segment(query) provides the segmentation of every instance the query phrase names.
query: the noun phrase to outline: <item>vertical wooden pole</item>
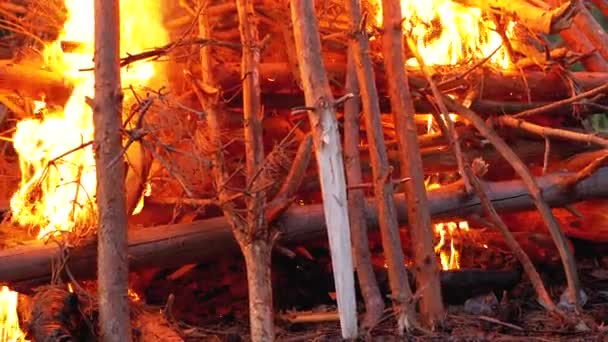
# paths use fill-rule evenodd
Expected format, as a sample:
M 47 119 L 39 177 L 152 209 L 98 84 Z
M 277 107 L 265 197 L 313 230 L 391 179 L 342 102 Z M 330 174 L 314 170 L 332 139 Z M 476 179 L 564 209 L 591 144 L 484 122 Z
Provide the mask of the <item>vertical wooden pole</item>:
M 94 138 L 94 146 L 97 175 L 97 200 L 99 211 L 98 246 L 98 283 L 100 314 L 100 329 L 102 341 L 131 341 L 131 332 L 128 302 L 127 298 L 128 288 L 127 223 L 125 185 L 123 181 L 125 173 L 125 165 L 121 162 L 112 162 L 123 150 L 121 130 L 122 124 L 122 95 L 119 59 L 120 47 L 119 0 L 95 0 L 94 6 L 95 14 L 95 89 L 93 115 L 95 129 Z
M 265 192 L 257 186 L 256 176 L 264 161 L 263 131 L 262 126 L 263 110 L 261 104 L 259 74 L 260 50 L 257 26 L 255 22 L 256 16 L 253 5 L 253 0 L 236 0 L 239 22 L 239 27 L 243 49 L 241 71 L 243 82 L 243 102 L 247 185 L 250 187 L 250 195 L 247 199 L 247 209 L 246 230 L 241 230 L 235 227 L 235 235 L 245 258 L 247 271 L 250 315 L 251 335 L 251 341 L 265 342 L 274 340 L 274 322 L 271 277 L 271 255 L 273 239 L 264 215 L 266 200 Z
M 395 205 L 393 197 L 394 191 L 392 181 L 392 176 L 385 144 L 381 118 L 381 114 L 373 67 L 369 51 L 368 36 L 360 26 L 362 19 L 360 0 L 348 0 L 346 6 L 350 21 L 352 37 L 349 45 L 355 66 L 356 74 L 361 90 L 361 100 L 363 108 L 363 116 L 370 148 L 369 149 L 374 185 L 374 193 L 375 203 L 378 209 L 380 230 L 393 301 L 393 305 L 398 321 L 406 327 L 415 325 L 416 316 L 415 305 L 411 299 L 412 295 L 404 265 L 404 255 L 400 237 Z
M 363 189 L 352 189 L 348 192 L 349 214 L 354 260 L 360 289 L 365 303 L 366 314 L 362 326 L 367 332 L 375 327 L 381 319 L 385 305 L 377 283 L 371 259 L 365 213 L 365 195 Z M 346 172 L 349 186 L 363 183 L 360 153 L 360 116 L 359 83 L 357 78 L 353 46 L 349 47 L 348 68 L 346 79 L 346 92 L 356 96 L 346 103 L 344 109 L 344 128 L 345 160 Z M 403 269 L 402 257 L 400 265 Z
M 308 116 L 313 135 L 313 140 L 318 167 L 327 229 L 329 239 L 340 320 L 343 338 L 353 338 L 357 336 L 357 317 L 354 284 L 354 275 L 351 248 L 350 226 L 347 207 L 346 184 L 340 136 L 336 116 L 335 105 L 324 66 L 314 4 L 312 0 L 290 0 L 291 14 L 299 66 L 307 107 L 311 108 Z
M 383 42 L 384 63 L 387 74 L 389 93 L 399 148 L 400 166 L 403 177 L 409 177 L 411 181 L 405 182 L 405 193 L 408 206 L 408 219 L 412 240 L 412 246 L 414 254 L 414 269 L 416 273 L 417 287 L 422 295 L 420 310 L 422 319 L 429 327 L 434 327 L 443 320 L 444 310 L 439 279 L 439 269 L 435 258 L 431 220 L 427 195 L 424 183 L 424 175 L 416 125 L 414 118 L 415 114 L 407 77 L 404 57 L 405 53 L 401 21 L 401 8 L 399 0 L 382 0 L 384 29 Z

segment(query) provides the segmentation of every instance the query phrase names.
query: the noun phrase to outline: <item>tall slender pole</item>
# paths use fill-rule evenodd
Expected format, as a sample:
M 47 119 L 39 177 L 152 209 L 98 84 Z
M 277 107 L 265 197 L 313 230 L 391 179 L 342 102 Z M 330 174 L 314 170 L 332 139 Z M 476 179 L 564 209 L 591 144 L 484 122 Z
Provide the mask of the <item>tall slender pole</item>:
M 98 286 L 100 313 L 100 332 L 102 341 L 132 341 L 127 295 L 128 289 L 127 224 L 125 185 L 123 181 L 125 170 L 125 163 L 112 161 L 122 152 L 121 121 L 123 93 L 122 95 L 119 59 L 120 37 L 119 0 L 94 0 L 95 18 L 95 93 L 93 115 L 95 129 L 94 146 L 97 174 L 97 200 L 99 211 L 98 250 Z
M 346 183 L 340 135 L 336 116 L 335 103 L 329 84 L 322 56 L 320 38 L 313 0 L 291 0 L 290 3 L 296 51 L 307 107 L 311 109 L 308 115 L 313 137 L 322 193 L 326 224 L 328 233 L 340 320 L 343 338 L 348 339 L 357 337 L 357 322 L 353 267 Z

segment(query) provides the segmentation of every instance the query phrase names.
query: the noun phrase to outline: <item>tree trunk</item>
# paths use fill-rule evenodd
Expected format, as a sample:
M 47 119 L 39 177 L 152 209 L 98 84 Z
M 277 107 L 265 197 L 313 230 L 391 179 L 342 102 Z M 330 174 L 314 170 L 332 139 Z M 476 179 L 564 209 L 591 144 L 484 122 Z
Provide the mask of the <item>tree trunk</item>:
M 251 333 L 251 341 L 271 341 L 275 340 L 274 325 L 273 298 L 272 294 L 271 273 L 271 259 L 272 241 L 268 241 L 258 239 L 245 246 L 241 245 L 241 249 L 245 259 L 247 274 L 249 301 Z
M 263 114 L 260 99 L 259 66 L 260 58 L 260 48 L 258 38 L 258 31 L 254 22 L 255 14 L 253 6 L 253 0 L 237 0 L 237 8 L 239 20 L 239 27 L 243 49 L 242 56 L 243 100 L 247 187 L 247 191 L 250 195 L 247 199 L 247 214 L 246 231 L 242 230 L 238 227 L 233 227 L 235 235 L 243 252 L 247 270 L 251 333 L 251 341 L 274 341 L 274 321 L 270 265 L 273 237 L 270 235 L 264 212 L 266 200 L 264 191 L 258 189 L 258 180 L 259 169 L 263 166 L 264 154 L 262 135 L 262 120 Z
M 417 284 L 422 297 L 420 308 L 422 319 L 432 329 L 442 322 L 444 314 L 439 277 L 439 269 L 435 257 L 430 213 L 428 200 L 424 183 L 424 175 L 417 135 L 417 130 L 414 118 L 414 109 L 405 68 L 403 36 L 401 26 L 401 7 L 398 0 L 382 0 L 384 25 L 383 50 L 389 92 L 399 147 L 401 172 L 403 177 L 409 177 L 411 181 L 405 182 L 405 193 L 408 204 L 408 217 L 412 240 L 412 245 Z
M 125 184 L 120 180 L 124 179 L 125 167 L 124 162 L 112 162 L 123 150 L 121 133 L 122 125 L 122 97 L 119 60 L 120 36 L 119 0 L 95 0 L 95 91 L 93 116 L 95 129 L 94 146 L 97 175 L 97 199 L 99 214 L 98 243 L 98 277 L 101 335 L 102 341 L 132 341 L 127 295 L 128 287 L 127 222 Z
M 351 232 L 355 265 L 361 291 L 365 302 L 366 313 L 363 323 L 364 330 L 369 331 L 379 322 L 384 310 L 384 301 L 381 296 L 372 265 L 367 232 L 367 224 L 365 214 L 365 201 L 363 189 L 352 189 L 348 192 L 349 210 L 349 218 L 351 226 Z M 349 56 L 347 79 L 346 84 L 346 92 L 352 93 L 356 96 L 347 102 L 344 109 L 345 163 L 349 187 L 363 183 L 359 146 L 360 140 L 359 128 L 360 114 L 359 85 L 357 79 L 353 47 L 351 45 Z
M 304 89 L 307 107 L 315 109 L 308 112 L 309 119 L 312 130 L 320 181 L 327 228 L 329 238 L 337 299 L 343 338 L 353 338 L 357 336 L 357 318 L 349 220 L 347 206 L 346 186 L 341 144 L 333 98 L 326 73 L 321 52 L 321 45 L 313 0 L 291 0 L 291 13 L 300 72 Z

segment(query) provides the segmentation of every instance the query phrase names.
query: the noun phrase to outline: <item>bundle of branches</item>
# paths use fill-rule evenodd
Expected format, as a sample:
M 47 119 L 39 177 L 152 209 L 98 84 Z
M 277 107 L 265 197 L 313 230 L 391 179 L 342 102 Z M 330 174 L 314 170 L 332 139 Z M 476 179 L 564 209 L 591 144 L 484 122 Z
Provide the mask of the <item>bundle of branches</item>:
M 76 289 L 73 293 L 71 282 L 67 287 L 63 285 L 51 285 L 37 288 L 33 297 L 20 293 L 18 311 L 21 325 L 28 338 L 37 342 L 66 341 L 83 341 L 94 340 L 97 335 L 98 306 L 94 286 L 87 286 L 87 291 L 75 284 Z M 161 341 L 172 342 L 183 341 L 178 330 L 161 312 L 143 304 L 134 296 L 130 296 L 131 322 L 133 334 L 137 341 Z
M 64 0 L 10 0 L 4 1 L 0 4 L 0 46 L 15 52 L 23 48 L 31 48 L 36 51 L 40 49 L 45 42 L 50 42 L 57 39 L 61 31 L 67 15 Z

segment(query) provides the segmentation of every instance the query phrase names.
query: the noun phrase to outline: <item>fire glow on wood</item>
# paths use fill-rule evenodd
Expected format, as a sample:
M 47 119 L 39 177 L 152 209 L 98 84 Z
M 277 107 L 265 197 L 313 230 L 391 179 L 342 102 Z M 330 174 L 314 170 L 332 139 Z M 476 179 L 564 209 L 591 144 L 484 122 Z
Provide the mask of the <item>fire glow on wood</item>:
M 44 54 L 48 69 L 63 75 L 75 85 L 70 98 L 63 108 L 48 108 L 44 102 L 36 103 L 35 113 L 37 117 L 19 121 L 13 140 L 14 147 L 19 155 L 21 178 L 20 187 L 11 200 L 12 218 L 14 222 L 24 226 L 36 228 L 40 239 L 59 232 L 85 230 L 95 226 L 97 218 L 95 197 L 96 193 L 96 172 L 92 143 L 94 132 L 91 107 L 85 100 L 94 96 L 94 71 L 81 71 L 92 67 L 94 52 L 94 2 L 90 0 L 65 0 L 69 16 L 58 40 L 46 47 Z M 121 54 L 134 53 L 166 44 L 170 38 L 162 25 L 160 0 L 125 0 L 120 3 L 121 19 Z M 2 287 L 0 294 L 0 342 L 24 341 L 23 334 L 19 328 L 16 309 L 18 295 L 7 287 Z M 157 73 L 159 67 L 150 62 L 141 62 L 122 69 L 123 90 L 125 86 L 154 86 L 154 81 L 163 84 Z M 79 47 L 66 53 L 62 49 L 62 42 L 74 43 Z M 126 92 L 126 102 L 131 94 Z
M 431 0 L 427 1 L 409 0 L 401 0 L 404 32 L 410 34 L 426 64 L 438 66 L 463 64 L 476 59 L 481 59 L 492 55 L 489 62 L 499 68 L 508 69 L 511 64 L 507 50 L 502 44 L 502 38 L 496 30 L 496 26 L 494 22 L 482 14 L 481 9 L 462 5 L 452 0 Z M 380 0 L 369 1 L 377 8 L 375 19 L 377 25 L 382 26 L 382 9 Z M 510 22 L 505 29 L 508 38 L 515 25 L 515 22 Z M 412 58 L 406 62 L 411 66 L 417 66 L 417 62 Z
M 97 214 L 95 201 L 96 187 L 95 162 L 91 143 L 94 134 L 91 108 L 85 98 L 92 98 L 94 93 L 94 75 L 92 71 L 81 71 L 92 67 L 94 52 L 94 23 L 93 0 L 67 0 L 68 18 L 60 38 L 44 50 L 48 68 L 64 75 L 75 84 L 74 91 L 64 108 L 46 108 L 43 102 L 40 106 L 39 118 L 26 119 L 18 123 L 13 145 L 20 156 L 21 186 L 10 201 L 14 222 L 39 229 L 38 238 L 60 231 L 84 230 L 94 226 Z M 121 55 L 141 52 L 145 49 L 163 45 L 168 42 L 168 35 L 162 25 L 160 1 L 129 0 L 121 2 Z M 158 66 L 150 62 L 142 62 L 124 67 L 121 75 L 123 86 L 152 86 L 151 82 L 156 76 Z M 62 42 L 73 42 L 78 48 L 65 53 L 62 49 Z M 127 101 L 131 94 L 126 90 Z
M 496 29 L 496 24 L 478 8 L 465 6 L 451 0 L 433 0 L 429 1 L 401 0 L 404 34 L 409 34 L 415 42 L 417 49 L 426 65 L 433 66 L 446 66 L 467 64 L 490 56 L 489 63 L 498 68 L 509 69 L 512 64 L 507 51 L 503 44 L 503 39 Z M 434 230 L 439 239 L 435 251 L 440 259 L 442 270 L 460 269 L 460 252 L 457 246 L 459 234 L 465 234 L 470 229 L 467 221 L 460 222 L 442 222 L 434 225 Z M 382 10 L 381 1 L 374 0 L 370 2 L 377 8 L 375 19 L 377 25 L 382 26 Z M 434 133 L 433 116 L 429 114 L 427 118 L 427 133 Z M 504 32 L 508 38 L 512 33 L 516 22 L 509 22 Z M 439 183 L 431 182 L 431 176 L 425 181 L 428 190 L 440 187 Z M 413 67 L 419 66 L 414 57 L 407 61 L 408 66 Z M 453 114 L 449 114 L 452 121 L 458 121 L 458 116 Z
M 469 225 L 467 221 L 453 222 L 442 222 L 434 224 L 434 231 L 437 236 L 439 236 L 439 240 L 434 249 L 436 254 L 440 257 L 441 266 L 443 270 L 451 270 L 460 268 L 460 251 L 458 247 L 458 236 L 469 231 Z M 432 177 L 427 177 L 425 180 L 425 186 L 427 190 L 438 189 L 441 185 L 436 182 L 432 182 Z M 436 131 L 433 124 L 433 116 L 429 114 L 427 117 L 427 133 L 435 133 Z M 452 120 L 455 121 L 459 118 L 454 114 L 449 114 Z M 449 238 L 449 248 L 445 240 Z

